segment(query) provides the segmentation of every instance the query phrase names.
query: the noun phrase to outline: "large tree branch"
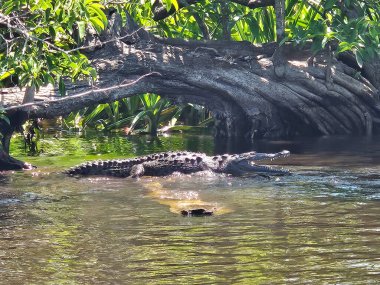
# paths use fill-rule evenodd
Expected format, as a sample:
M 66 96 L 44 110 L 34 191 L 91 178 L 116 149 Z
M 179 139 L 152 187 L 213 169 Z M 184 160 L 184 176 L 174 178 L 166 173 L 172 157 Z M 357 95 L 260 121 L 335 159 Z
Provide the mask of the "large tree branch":
M 144 84 L 143 80 L 148 77 L 153 76 L 160 76 L 160 74 L 156 72 L 152 72 L 141 76 L 135 80 L 125 83 L 119 84 L 104 88 L 93 89 L 62 98 L 50 101 L 46 101 L 22 104 L 20 105 L 8 107 L 4 109 L 8 116 L 12 117 L 16 112 L 23 112 L 27 113 L 29 119 L 42 117 L 45 118 L 53 118 L 58 116 L 67 115 L 68 113 L 76 111 L 95 104 L 111 102 L 145 92 Z M 122 93 L 114 92 L 118 90 L 123 90 Z M 77 89 L 81 89 L 84 87 L 82 86 Z M 112 97 L 110 95 L 112 91 Z

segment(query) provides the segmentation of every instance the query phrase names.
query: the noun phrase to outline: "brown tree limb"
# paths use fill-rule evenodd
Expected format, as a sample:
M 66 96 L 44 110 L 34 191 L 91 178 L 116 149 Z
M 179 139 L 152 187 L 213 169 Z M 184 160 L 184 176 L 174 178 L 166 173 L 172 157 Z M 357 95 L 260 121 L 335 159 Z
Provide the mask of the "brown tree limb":
M 7 115 L 11 117 L 18 112 L 25 112 L 28 114 L 28 118 L 37 118 L 41 117 L 48 118 L 52 118 L 70 113 L 84 108 L 96 104 L 116 101 L 133 95 L 139 94 L 144 92 L 144 84 L 142 81 L 146 78 L 152 76 L 162 76 L 156 72 L 150 72 L 152 73 L 145 74 L 130 82 L 121 84 L 114 85 L 109 87 L 96 89 L 92 88 L 90 90 L 82 92 L 69 96 L 51 101 L 35 102 L 18 105 L 5 108 Z M 127 91 L 122 94 L 115 94 L 111 97 L 109 93 L 116 90 L 120 90 L 121 89 L 127 89 Z

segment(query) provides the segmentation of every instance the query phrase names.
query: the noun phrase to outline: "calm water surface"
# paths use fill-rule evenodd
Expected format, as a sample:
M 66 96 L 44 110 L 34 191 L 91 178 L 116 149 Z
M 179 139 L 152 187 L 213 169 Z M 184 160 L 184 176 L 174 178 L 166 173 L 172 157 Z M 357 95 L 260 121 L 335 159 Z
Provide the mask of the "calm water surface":
M 15 140 L 13 152 L 40 167 L 36 171 L 0 174 L 0 284 L 266 284 L 380 284 L 380 146 L 377 139 L 339 137 L 292 141 L 260 141 L 250 146 L 219 142 L 217 146 L 210 137 L 188 137 L 179 135 L 154 141 L 144 138 L 130 140 L 122 137 L 79 138 L 67 137 L 45 140 L 41 146 L 43 154 L 37 157 L 23 157 L 22 143 Z M 291 169 L 294 175 L 270 180 L 248 177 L 240 178 L 206 175 L 180 177 L 129 179 L 105 178 L 76 178 L 66 177 L 58 172 L 83 160 L 137 155 L 171 149 L 201 150 L 208 153 L 240 150 L 277 151 L 288 148 L 293 154 L 291 158 L 279 162 Z M 172 211 L 182 200 L 195 198 L 227 211 L 211 217 L 193 218 L 183 217 Z

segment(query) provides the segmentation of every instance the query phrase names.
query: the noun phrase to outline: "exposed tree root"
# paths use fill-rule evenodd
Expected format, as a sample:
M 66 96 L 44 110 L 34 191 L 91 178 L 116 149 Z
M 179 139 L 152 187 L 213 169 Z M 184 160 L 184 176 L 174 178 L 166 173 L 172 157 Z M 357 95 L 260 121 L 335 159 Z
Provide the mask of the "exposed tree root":
M 9 170 L 15 170 L 28 169 L 32 169 L 33 167 L 29 164 L 18 160 L 12 157 L 0 148 L 0 171 Z

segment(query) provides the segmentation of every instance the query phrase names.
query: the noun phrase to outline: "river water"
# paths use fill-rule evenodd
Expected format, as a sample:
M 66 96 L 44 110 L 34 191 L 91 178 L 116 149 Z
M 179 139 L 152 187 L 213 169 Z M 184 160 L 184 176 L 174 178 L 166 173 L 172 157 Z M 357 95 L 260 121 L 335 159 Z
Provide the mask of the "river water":
M 24 158 L 22 141 L 15 140 L 12 153 L 39 166 L 36 170 L 26 172 L 4 173 L 0 175 L 0 284 L 247 284 L 380 284 L 380 149 L 379 138 L 362 138 L 342 137 L 285 141 L 258 141 L 253 145 L 239 145 L 219 141 L 217 145 L 210 137 L 177 135 L 157 140 L 144 138 L 132 139 L 121 137 L 93 137 L 89 138 L 67 137 L 46 139 L 40 146 L 41 156 Z M 173 149 L 201 150 L 208 153 L 237 150 L 245 151 L 252 149 L 268 152 L 289 149 L 293 155 L 278 162 L 291 170 L 294 175 L 270 179 L 250 177 L 237 178 L 211 175 L 176 176 L 161 178 L 124 179 L 99 177 L 83 178 L 67 177 L 59 172 L 85 159 L 123 157 Z M 208 217 L 184 217 L 178 214 L 183 201 L 212 205 L 216 210 L 215 215 Z

